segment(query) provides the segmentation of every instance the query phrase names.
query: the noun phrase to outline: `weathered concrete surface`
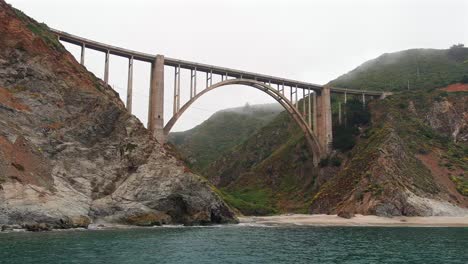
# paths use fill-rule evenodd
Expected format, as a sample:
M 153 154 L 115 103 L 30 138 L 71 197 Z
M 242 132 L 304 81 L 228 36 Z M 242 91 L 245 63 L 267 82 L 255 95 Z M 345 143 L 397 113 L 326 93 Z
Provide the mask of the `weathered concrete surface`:
M 317 122 L 317 132 L 316 130 L 318 140 L 324 155 L 325 156 L 330 153 L 332 144 L 332 123 L 331 108 L 330 87 L 325 86 L 320 94 L 318 94 L 316 99 L 317 105 L 317 116 L 316 114 Z
M 166 223 L 198 224 L 236 222 L 234 215 L 226 205 L 213 191 L 211 186 L 200 177 L 189 172 L 184 165 L 160 145 L 134 116 L 129 114 L 115 92 L 110 87 L 90 73 L 73 58 L 44 27 L 20 13 L 16 14 L 6 3 L 0 0 L 0 213 L 0 224 L 20 224 L 40 228 L 39 224 L 55 228 L 86 226 L 91 222 L 100 221 L 147 225 Z
M 148 119 L 148 128 L 151 132 L 154 138 L 155 138 L 161 143 L 165 143 L 166 139 L 166 135 L 163 130 L 164 130 L 164 56 L 160 55 L 157 55 L 155 60 L 152 64 L 151 69 L 150 92 L 149 102 Z

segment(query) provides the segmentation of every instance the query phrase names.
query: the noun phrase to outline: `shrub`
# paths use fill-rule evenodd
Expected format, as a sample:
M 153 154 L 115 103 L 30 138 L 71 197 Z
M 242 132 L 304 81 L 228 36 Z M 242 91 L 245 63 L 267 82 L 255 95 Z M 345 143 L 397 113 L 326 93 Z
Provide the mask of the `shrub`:
M 332 157 L 330 161 L 331 161 L 331 165 L 337 167 L 341 166 L 342 162 L 341 158 L 340 158 L 336 156 L 335 156 L 333 157 Z
M 429 152 L 426 148 L 422 147 L 421 146 L 418 150 L 418 153 L 422 155 L 425 155 L 429 153 Z
M 355 137 L 359 132 L 358 128 L 353 126 L 351 127 L 346 127 L 342 125 L 343 126 L 338 126 L 334 128 L 333 135 L 333 148 L 336 149 L 343 151 L 349 150 L 349 149 L 353 148 L 356 142 Z
M 327 157 L 328 158 L 324 158 L 320 160 L 319 165 L 320 167 L 324 167 L 328 166 L 329 162 L 329 158 Z
M 399 108 L 401 109 L 405 109 L 409 106 L 404 102 L 400 102 L 398 105 Z

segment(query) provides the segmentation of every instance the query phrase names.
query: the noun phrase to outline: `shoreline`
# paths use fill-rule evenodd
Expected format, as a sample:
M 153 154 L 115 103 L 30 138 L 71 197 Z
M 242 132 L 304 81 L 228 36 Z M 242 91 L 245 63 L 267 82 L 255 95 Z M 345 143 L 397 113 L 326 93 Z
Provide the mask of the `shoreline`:
M 418 216 L 410 217 L 406 216 L 384 217 L 372 215 L 363 215 L 357 214 L 351 218 L 343 218 L 336 215 L 314 214 L 315 215 L 297 214 L 289 214 L 285 215 L 265 216 L 243 216 L 239 218 L 241 224 L 264 225 L 273 225 L 312 226 L 373 226 L 396 227 L 468 227 L 468 215 L 464 216 L 430 216 L 422 217 Z
M 344 218 L 336 215 L 314 214 L 282 214 L 284 215 L 264 216 L 238 216 L 239 224 L 222 224 L 186 226 L 182 225 L 140 226 L 127 225 L 108 223 L 94 223 L 85 228 L 51 229 L 34 231 L 28 230 L 17 225 L 13 225 L 7 230 L 2 230 L 0 233 L 23 232 L 53 232 L 76 231 L 122 230 L 127 229 L 164 228 L 189 228 L 212 227 L 286 227 L 345 227 L 468 227 L 468 215 L 464 216 L 428 216 L 424 217 L 418 216 L 411 217 L 405 216 L 386 217 L 371 215 L 362 215 L 358 214 L 351 218 Z

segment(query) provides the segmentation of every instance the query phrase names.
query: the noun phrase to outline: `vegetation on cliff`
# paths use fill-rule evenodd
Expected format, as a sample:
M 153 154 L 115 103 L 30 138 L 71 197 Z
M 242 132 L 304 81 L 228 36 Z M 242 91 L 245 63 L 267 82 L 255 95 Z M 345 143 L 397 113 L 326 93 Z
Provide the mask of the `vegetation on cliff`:
M 460 195 L 464 193 L 462 185 L 467 178 L 465 174 L 468 149 L 466 142 L 454 143 L 453 133 L 448 133 L 430 125 L 435 122 L 443 122 L 447 120 L 440 120 L 436 113 L 431 113 L 438 104 L 446 104 L 450 106 L 444 114 L 448 117 L 460 120 L 460 117 L 454 117 L 459 110 L 466 111 L 463 105 L 467 95 L 463 92 L 457 93 L 449 93 L 439 90 L 417 91 L 394 95 L 384 100 L 372 103 L 373 122 L 372 127 L 362 134 L 359 144 L 353 149 L 348 160 L 341 171 L 322 186 L 312 201 L 311 208 L 313 212 L 328 213 L 332 212 L 349 211 L 356 213 L 367 213 L 383 215 L 430 215 L 436 213 L 450 213 L 450 209 L 432 208 L 421 208 L 411 201 L 412 196 L 418 196 L 437 201 L 446 201 L 465 208 L 468 204 L 468 200 Z M 446 180 L 454 177 L 459 179 L 458 193 L 452 189 L 453 183 Z

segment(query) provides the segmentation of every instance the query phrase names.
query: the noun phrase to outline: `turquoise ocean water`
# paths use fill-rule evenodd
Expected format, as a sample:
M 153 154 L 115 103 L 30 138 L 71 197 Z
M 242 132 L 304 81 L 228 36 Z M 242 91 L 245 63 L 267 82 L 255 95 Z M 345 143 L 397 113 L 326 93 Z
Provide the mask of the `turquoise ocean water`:
M 20 232 L 0 233 L 0 263 L 36 264 L 63 263 L 178 263 L 316 263 L 324 264 L 331 263 L 428 263 L 440 264 L 447 263 L 468 263 L 468 228 L 350 227 L 280 227 L 240 226 L 190 227 L 162 227 L 113 230 L 59 231 L 40 233 Z

